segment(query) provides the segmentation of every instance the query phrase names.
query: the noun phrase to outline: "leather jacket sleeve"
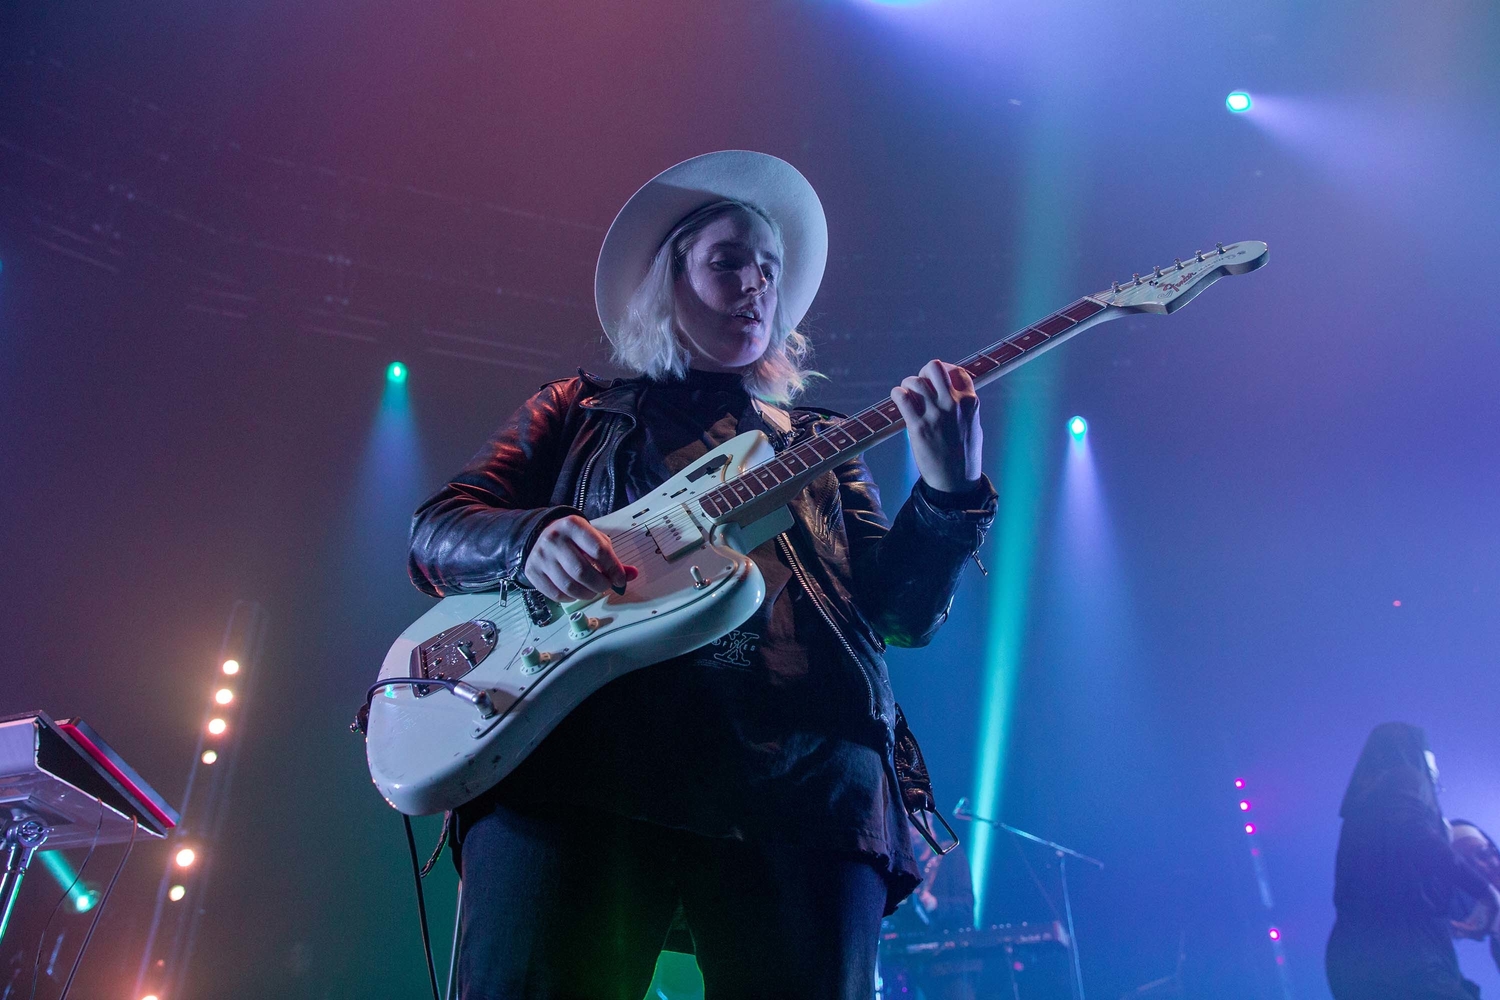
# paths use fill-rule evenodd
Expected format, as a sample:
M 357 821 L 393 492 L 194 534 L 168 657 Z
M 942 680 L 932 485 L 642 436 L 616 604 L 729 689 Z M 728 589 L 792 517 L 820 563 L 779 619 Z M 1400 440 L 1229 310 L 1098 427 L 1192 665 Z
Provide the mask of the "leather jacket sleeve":
M 436 597 L 493 590 L 518 577 L 537 534 L 551 521 L 579 511 L 572 507 L 553 505 L 550 496 L 567 448 L 566 422 L 577 391 L 575 380 L 549 384 L 518 409 L 456 477 L 419 507 L 413 518 L 408 565 L 411 580 L 421 591 Z
M 888 644 L 905 647 L 926 646 L 946 618 L 965 563 L 976 553 L 994 519 L 998 497 L 991 481 L 985 475 L 970 493 L 959 496 L 938 493 L 919 480 L 892 523 L 887 521 L 881 509 L 879 493 L 864 462 L 859 458 L 841 465 L 837 470 L 849 548 L 855 600 L 862 615 Z

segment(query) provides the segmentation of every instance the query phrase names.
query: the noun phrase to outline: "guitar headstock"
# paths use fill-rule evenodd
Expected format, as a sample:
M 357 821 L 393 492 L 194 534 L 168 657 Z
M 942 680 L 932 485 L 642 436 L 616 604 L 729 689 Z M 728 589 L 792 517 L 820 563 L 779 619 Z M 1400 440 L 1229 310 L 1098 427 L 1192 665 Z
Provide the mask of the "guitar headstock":
M 1256 241 L 1243 241 L 1231 244 L 1216 244 L 1216 249 L 1207 252 L 1199 251 L 1185 259 L 1177 259 L 1168 267 L 1154 267 L 1149 273 L 1133 275 L 1129 280 L 1113 283 L 1111 287 L 1092 296 L 1110 306 L 1126 312 L 1170 313 L 1184 305 L 1205 288 L 1222 276 L 1249 272 L 1264 265 L 1268 258 L 1267 244 Z

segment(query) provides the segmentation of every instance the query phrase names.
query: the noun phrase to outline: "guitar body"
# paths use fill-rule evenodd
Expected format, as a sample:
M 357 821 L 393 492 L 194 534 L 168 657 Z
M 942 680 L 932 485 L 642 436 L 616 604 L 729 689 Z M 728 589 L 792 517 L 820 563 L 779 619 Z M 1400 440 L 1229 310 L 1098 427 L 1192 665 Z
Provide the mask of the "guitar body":
M 746 528 L 692 519 L 683 504 L 773 456 L 774 450 L 761 432 L 748 432 L 728 441 L 632 505 L 590 522 L 611 539 L 623 563 L 636 566 L 640 575 L 620 594 L 610 591 L 592 601 L 559 606 L 532 594 L 534 605 L 551 612 L 551 621 L 539 625 L 519 591 L 446 597 L 404 632 L 387 653 L 379 676 L 455 678 L 487 694 L 494 714 L 486 718 L 473 704 L 438 686 L 392 685 L 372 699 L 368 721 L 367 758 L 372 779 L 386 800 L 403 814 L 418 815 L 454 808 L 497 784 L 575 707 L 613 678 L 714 642 L 747 620 L 765 598 L 764 580 L 748 552 L 792 524 L 784 506 Z M 467 641 L 476 666 L 453 646 Z

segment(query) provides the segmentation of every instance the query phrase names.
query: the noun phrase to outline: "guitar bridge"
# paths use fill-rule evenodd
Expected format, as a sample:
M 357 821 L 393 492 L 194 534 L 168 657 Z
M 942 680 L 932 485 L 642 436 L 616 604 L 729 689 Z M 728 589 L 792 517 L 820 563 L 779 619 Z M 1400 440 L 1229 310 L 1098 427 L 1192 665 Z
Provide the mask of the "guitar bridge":
M 410 676 L 440 680 L 456 681 L 470 672 L 488 657 L 497 644 L 497 628 L 493 622 L 481 619 L 467 622 L 446 630 L 413 648 L 411 653 Z M 416 684 L 411 687 L 417 697 L 425 697 L 436 689 L 432 686 Z

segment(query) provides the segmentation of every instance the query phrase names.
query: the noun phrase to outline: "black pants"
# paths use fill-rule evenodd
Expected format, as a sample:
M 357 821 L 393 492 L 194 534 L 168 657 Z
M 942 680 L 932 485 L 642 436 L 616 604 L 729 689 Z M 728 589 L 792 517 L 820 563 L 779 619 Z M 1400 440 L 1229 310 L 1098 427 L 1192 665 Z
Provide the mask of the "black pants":
M 706 1000 L 791 1000 L 870 1000 L 886 885 L 873 866 L 855 857 L 788 846 L 708 838 L 596 812 L 523 813 L 500 805 L 463 828 L 461 853 L 464 890 L 459 985 L 462 1000 L 643 1000 L 676 907 L 683 906 L 705 982 Z

